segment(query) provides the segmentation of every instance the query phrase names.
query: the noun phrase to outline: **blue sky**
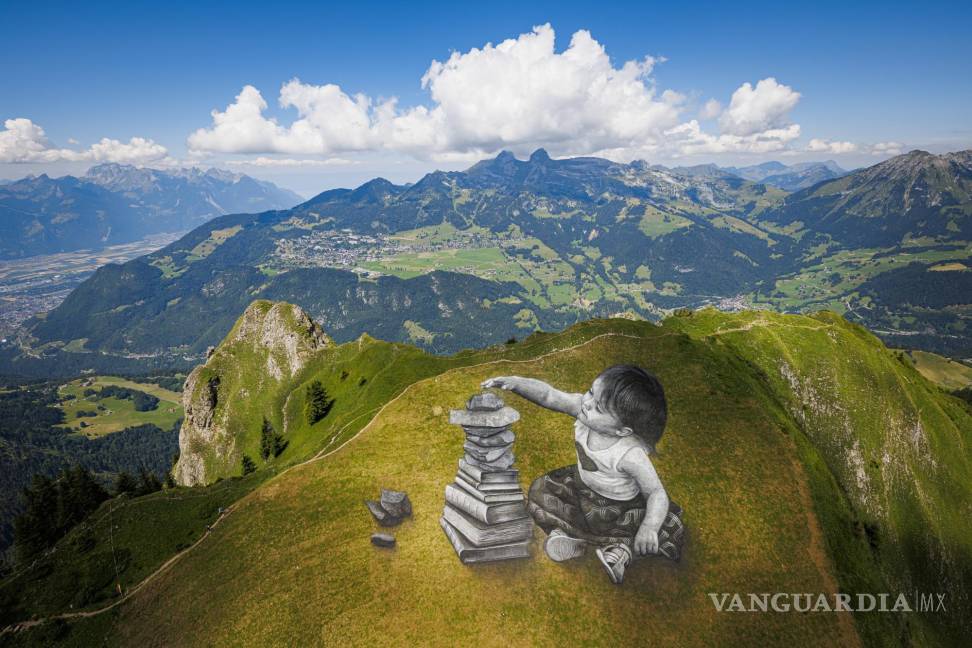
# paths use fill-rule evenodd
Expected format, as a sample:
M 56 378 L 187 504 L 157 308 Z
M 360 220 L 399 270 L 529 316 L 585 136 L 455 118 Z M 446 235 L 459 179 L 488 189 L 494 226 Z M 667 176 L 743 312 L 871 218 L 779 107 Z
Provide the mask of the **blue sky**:
M 414 180 L 431 168 L 460 168 L 500 147 L 522 153 L 543 144 L 555 155 L 601 154 L 620 159 L 639 157 L 670 164 L 710 161 L 725 164 L 834 158 L 846 166 L 868 165 L 900 149 L 954 150 L 972 147 L 970 8 L 966 3 L 891 4 L 887 3 L 693 3 L 685 7 L 648 3 L 304 3 L 126 3 L 103 3 L 80 10 L 70 4 L 4 5 L 0 29 L 0 122 L 19 118 L 20 140 L 0 132 L 0 177 L 11 178 L 37 172 L 80 173 L 93 162 L 115 159 L 144 163 L 221 165 L 270 179 L 305 193 L 381 175 L 400 181 Z M 531 115 L 550 111 L 555 125 L 539 121 L 510 134 L 505 125 L 518 117 L 498 107 L 467 110 L 463 102 L 518 101 L 529 78 L 487 76 L 493 65 L 461 58 L 451 76 L 439 78 L 440 102 L 420 83 L 431 63 L 532 33 L 534 26 L 547 25 L 556 38 L 551 60 L 564 55 L 574 33 L 585 29 L 610 60 L 608 79 L 627 62 L 663 57 L 623 83 L 645 89 L 642 99 L 592 104 L 583 85 L 601 77 L 594 57 L 576 71 L 552 61 L 565 76 L 545 94 L 575 83 L 578 95 L 548 107 L 540 93 L 522 102 Z M 322 127 L 313 146 L 293 126 L 299 111 L 277 105 L 281 86 L 297 77 L 296 103 L 333 83 L 351 103 L 362 92 L 370 106 L 341 120 L 331 115 L 338 103 L 319 100 L 305 117 Z M 210 110 L 226 111 L 247 84 L 268 104 L 261 115 L 224 132 L 215 126 Z M 638 121 L 641 108 L 652 112 L 637 129 L 597 122 L 597 113 Z M 393 96 L 398 100 L 392 117 L 383 118 L 374 109 Z M 368 122 L 360 133 L 339 142 L 361 118 Z M 264 129 L 264 135 L 237 137 L 240 128 Z M 190 147 L 186 140 L 200 128 L 209 130 Z M 409 112 L 420 106 L 441 111 L 432 116 Z M 747 82 L 755 92 L 733 96 Z M 88 148 L 103 139 L 113 140 L 98 150 Z M 586 137 L 604 125 L 602 136 Z M 263 167 L 246 164 L 261 157 Z M 484 93 L 462 93 L 483 86 Z

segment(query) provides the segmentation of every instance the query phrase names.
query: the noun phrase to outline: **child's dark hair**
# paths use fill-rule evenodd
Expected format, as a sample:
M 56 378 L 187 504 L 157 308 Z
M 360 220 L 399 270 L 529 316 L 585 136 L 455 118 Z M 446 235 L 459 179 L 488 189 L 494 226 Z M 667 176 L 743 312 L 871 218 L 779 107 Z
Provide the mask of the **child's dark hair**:
M 615 365 L 603 371 L 599 377 L 602 381 L 602 404 L 617 416 L 620 421 L 646 442 L 653 451 L 664 431 L 667 419 L 667 405 L 663 387 L 655 376 L 641 368 L 633 365 Z

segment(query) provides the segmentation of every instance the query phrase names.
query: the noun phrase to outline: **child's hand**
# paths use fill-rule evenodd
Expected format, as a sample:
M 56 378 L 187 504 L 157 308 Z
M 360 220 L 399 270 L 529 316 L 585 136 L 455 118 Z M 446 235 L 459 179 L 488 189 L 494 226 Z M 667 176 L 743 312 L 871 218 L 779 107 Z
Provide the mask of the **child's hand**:
M 496 377 L 493 377 L 486 380 L 481 383 L 481 387 L 486 388 L 497 388 L 507 390 L 513 389 L 516 383 L 517 379 L 515 376 L 503 377 L 505 376 L 500 376 Z
M 634 549 L 637 554 L 643 556 L 650 554 L 654 554 L 658 552 L 659 542 L 657 531 L 648 529 L 643 526 L 639 528 L 635 538 L 634 545 Z

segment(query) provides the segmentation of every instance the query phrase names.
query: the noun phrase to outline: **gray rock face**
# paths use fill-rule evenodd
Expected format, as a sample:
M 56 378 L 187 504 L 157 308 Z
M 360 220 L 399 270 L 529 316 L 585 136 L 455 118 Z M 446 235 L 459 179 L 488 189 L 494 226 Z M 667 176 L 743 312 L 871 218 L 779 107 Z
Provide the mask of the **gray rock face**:
M 275 303 L 266 311 L 259 306 L 262 302 L 255 302 L 246 311 L 235 329 L 235 334 L 231 333 L 233 342 L 243 341 L 253 343 L 267 352 L 267 369 L 270 375 L 279 380 L 285 377 L 291 377 L 304 366 L 304 362 L 309 351 L 315 351 L 330 344 L 330 339 L 322 330 L 300 307 L 282 302 Z
M 174 468 L 174 479 L 179 485 L 192 486 L 204 484 L 206 480 L 204 458 L 202 453 L 196 450 L 201 446 L 213 446 L 219 431 L 213 424 L 217 405 L 219 401 L 218 390 L 220 381 L 219 376 L 211 375 L 204 377 L 204 365 L 199 365 L 189 374 L 184 385 L 182 399 L 185 415 L 180 432 L 180 456 Z

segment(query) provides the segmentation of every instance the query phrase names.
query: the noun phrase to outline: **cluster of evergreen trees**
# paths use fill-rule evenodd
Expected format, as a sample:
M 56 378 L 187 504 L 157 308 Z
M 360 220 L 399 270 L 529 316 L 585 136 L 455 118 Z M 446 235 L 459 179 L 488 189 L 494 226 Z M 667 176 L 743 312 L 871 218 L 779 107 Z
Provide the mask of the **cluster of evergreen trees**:
M 286 448 L 288 443 L 273 427 L 269 420 L 264 417 L 261 430 L 260 453 L 261 457 L 265 462 L 280 455 Z M 244 454 L 241 460 L 241 471 L 244 476 L 255 471 L 257 467 L 253 459 L 248 455 Z
M 52 545 L 71 528 L 99 507 L 101 503 L 111 496 L 83 467 L 77 466 L 67 469 L 56 479 L 36 474 L 31 485 L 23 490 L 25 511 L 14 520 L 15 549 L 19 560 L 24 561 L 31 559 Z
M 307 387 L 305 393 L 304 415 L 309 425 L 313 425 L 327 416 L 334 404 L 334 399 L 330 398 L 326 389 L 320 381 L 314 380 Z M 261 432 L 260 455 L 265 462 L 280 455 L 286 448 L 288 443 L 273 427 L 269 420 L 264 417 Z M 255 462 L 249 455 L 244 454 L 241 459 L 241 474 L 246 475 L 252 473 L 258 468 Z
M 30 486 L 23 488 L 24 511 L 14 519 L 14 546 L 17 559 L 22 562 L 30 560 L 52 546 L 72 528 L 97 509 L 106 500 L 113 496 L 94 478 L 91 473 L 79 464 L 65 469 L 58 477 L 53 478 L 40 474 L 35 475 Z M 125 471 L 116 476 L 114 484 L 114 496 L 125 494 L 132 496 L 144 495 L 163 489 L 162 481 L 153 473 L 146 468 L 141 468 L 138 478 Z

